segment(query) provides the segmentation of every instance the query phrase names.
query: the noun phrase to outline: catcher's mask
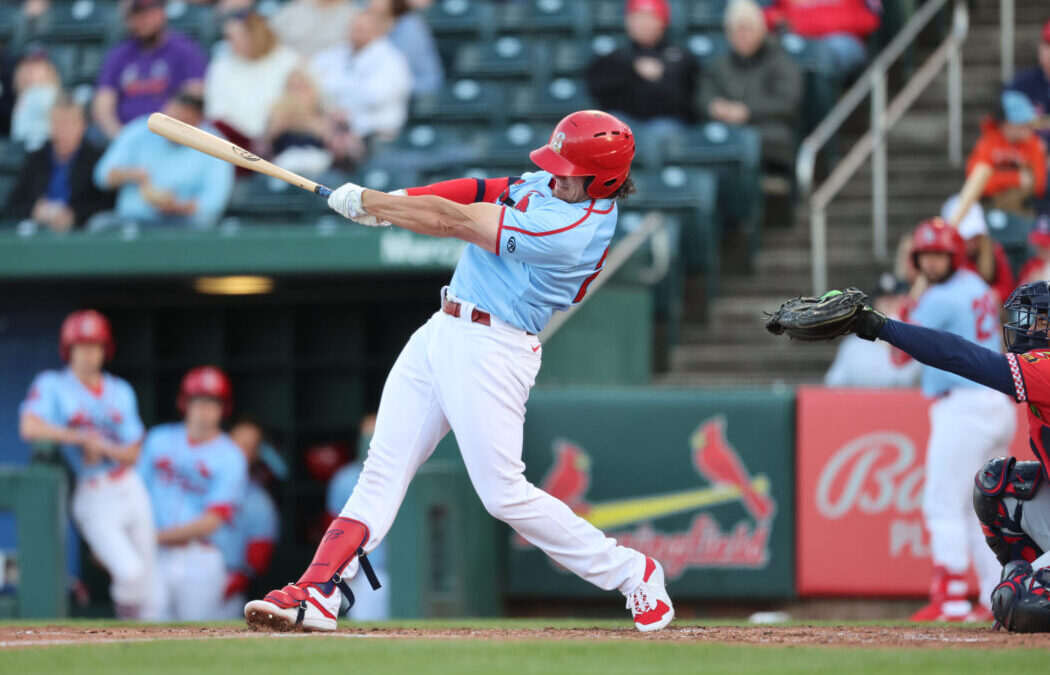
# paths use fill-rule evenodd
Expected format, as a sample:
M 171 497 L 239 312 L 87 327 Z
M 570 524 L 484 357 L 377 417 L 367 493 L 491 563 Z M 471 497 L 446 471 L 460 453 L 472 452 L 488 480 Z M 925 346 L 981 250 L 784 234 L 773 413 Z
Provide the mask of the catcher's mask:
M 1012 292 L 1004 304 L 1009 316 L 1003 327 L 1004 344 L 1009 352 L 1020 354 L 1033 350 L 1050 348 L 1048 337 L 1048 324 L 1050 324 L 1050 281 L 1037 281 L 1022 285 Z

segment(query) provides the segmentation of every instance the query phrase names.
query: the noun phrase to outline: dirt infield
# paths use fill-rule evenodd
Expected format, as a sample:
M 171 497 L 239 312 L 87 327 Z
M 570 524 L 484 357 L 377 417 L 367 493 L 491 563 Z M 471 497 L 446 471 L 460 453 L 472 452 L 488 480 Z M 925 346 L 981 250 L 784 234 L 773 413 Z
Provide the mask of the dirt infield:
M 621 629 L 595 628 L 541 628 L 519 629 L 481 628 L 343 628 L 327 637 L 354 639 L 429 640 L 480 640 L 503 641 L 544 640 L 595 641 L 644 640 L 786 646 L 799 645 L 834 647 L 950 649 L 955 648 L 1033 648 L 1050 649 L 1050 634 L 1018 635 L 984 628 L 945 626 L 800 625 L 782 626 L 694 626 L 676 626 L 650 635 L 644 635 L 627 626 Z M 143 627 L 81 627 L 64 625 L 21 627 L 0 625 L 0 649 L 173 640 L 278 637 L 289 639 L 315 639 L 319 634 L 300 633 L 277 635 L 252 632 L 242 628 L 149 626 Z

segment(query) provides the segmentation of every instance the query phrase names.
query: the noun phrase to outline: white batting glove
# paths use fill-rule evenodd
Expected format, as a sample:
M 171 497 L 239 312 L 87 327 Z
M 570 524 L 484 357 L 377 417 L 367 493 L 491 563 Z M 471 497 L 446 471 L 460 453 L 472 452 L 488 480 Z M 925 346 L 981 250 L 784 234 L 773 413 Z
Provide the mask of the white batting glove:
M 353 183 L 346 183 L 334 190 L 328 199 L 328 206 L 346 218 L 353 220 L 364 217 L 371 218 L 362 205 L 362 194 L 365 188 Z
M 384 227 L 391 226 L 390 221 L 380 221 L 374 216 L 368 215 L 351 218 L 356 223 L 366 226 L 373 227 Z M 400 189 L 389 192 L 388 194 L 398 196 L 406 196 L 408 192 L 404 189 Z

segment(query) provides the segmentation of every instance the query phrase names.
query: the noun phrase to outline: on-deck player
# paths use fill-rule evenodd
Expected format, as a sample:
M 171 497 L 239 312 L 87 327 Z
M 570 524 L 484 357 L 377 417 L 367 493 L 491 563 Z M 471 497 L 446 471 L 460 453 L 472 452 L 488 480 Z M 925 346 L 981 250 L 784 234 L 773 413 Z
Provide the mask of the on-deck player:
M 913 621 L 991 621 L 991 613 L 984 605 L 972 606 L 966 575 L 972 561 L 977 572 L 981 599 L 986 603 L 998 581 L 1001 567 L 985 543 L 972 507 L 972 478 L 976 469 L 1008 448 L 1015 432 L 1016 416 L 1009 397 L 953 374 L 926 365 L 921 372 L 922 393 L 934 400 L 929 410 L 930 432 L 927 449 L 922 511 L 930 537 L 934 569 L 929 603 L 911 617 Z M 973 271 L 967 268 L 965 243 L 959 232 L 939 217 L 920 222 L 913 235 L 911 255 L 915 266 L 930 284 L 911 313 L 911 322 L 930 328 L 944 330 L 996 351 L 1002 350 L 998 324 L 998 295 Z
M 1000 457 L 990 461 L 976 473 L 973 503 L 989 546 L 1004 566 L 1000 583 L 991 594 L 992 611 L 997 621 L 1009 630 L 1024 632 L 1050 632 L 1050 490 L 1043 486 L 1050 463 L 1050 323 L 1050 281 L 1036 281 L 1018 287 L 1003 305 L 1012 316 L 1002 327 L 1007 354 L 975 344 L 954 334 L 889 319 L 868 307 L 861 311 L 848 329 L 866 340 L 881 339 L 897 347 L 925 365 L 946 370 L 1013 397 L 1019 403 L 1027 404 L 1031 448 L 1039 461 L 1018 462 L 1015 458 Z
M 137 461 L 144 431 L 134 391 L 126 381 L 103 371 L 104 362 L 113 356 L 115 347 L 109 322 L 103 315 L 91 309 L 70 313 L 60 328 L 59 354 L 69 366 L 61 371 L 47 370 L 36 376 L 20 409 L 20 435 L 28 442 L 56 442 L 76 481 L 72 502 L 72 515 L 87 545 L 111 576 L 110 594 L 119 618 L 151 618 L 149 602 L 155 572 L 156 544 L 149 499 L 142 481 L 130 467 Z
M 216 367 L 204 366 L 190 370 L 182 380 L 177 401 L 179 410 L 184 414 L 184 422 L 160 425 L 151 429 L 145 439 L 138 467 L 149 491 L 155 517 L 159 547 L 158 560 L 157 606 L 161 620 L 199 621 L 222 618 L 223 597 L 227 582 L 226 569 L 222 555 L 211 539 L 220 526 L 230 522 L 243 501 L 247 482 L 247 464 L 241 451 L 220 428 L 221 420 L 232 411 L 232 390 L 226 375 Z
M 299 580 L 245 606 L 249 626 L 285 631 L 299 625 L 310 630 L 335 630 L 340 598 L 335 589 L 353 597 L 344 580 L 356 574 L 358 562 L 368 577 L 374 576 L 364 553 L 375 548 L 387 534 L 413 475 L 451 428 L 454 432 L 470 478 L 485 508 L 563 566 L 602 589 L 624 592 L 638 630 L 649 631 L 665 627 L 674 616 L 660 564 L 639 552 L 620 545 L 524 478 L 521 456 L 525 403 L 540 366 L 541 346 L 536 337 L 556 310 L 565 310 L 583 298 L 591 281 L 601 272 L 617 221 L 617 201 L 633 190 L 629 175 L 635 148 L 632 130 L 610 114 L 583 110 L 565 117 L 555 128 L 547 144 L 529 155 L 542 170 L 517 177 L 485 180 L 460 179 L 388 195 L 348 183 L 332 193 L 328 204 L 342 215 L 367 225 L 395 225 L 422 234 L 468 241 L 449 286 L 441 290 L 440 310 L 410 338 L 385 382 L 372 443 L 357 486 L 324 537 L 309 567 Z

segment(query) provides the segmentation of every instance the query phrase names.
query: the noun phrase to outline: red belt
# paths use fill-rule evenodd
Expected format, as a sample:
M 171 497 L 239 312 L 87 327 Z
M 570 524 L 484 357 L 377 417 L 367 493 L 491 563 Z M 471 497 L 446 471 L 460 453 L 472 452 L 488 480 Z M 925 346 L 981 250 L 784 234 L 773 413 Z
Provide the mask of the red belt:
M 122 464 L 109 471 L 102 476 L 94 476 L 87 479 L 88 483 L 94 486 L 100 478 L 104 477 L 113 480 L 117 479 L 124 475 L 129 469 L 129 465 Z
M 460 317 L 462 307 L 461 303 L 444 298 L 442 302 L 442 311 L 456 318 Z M 472 322 L 487 326 L 491 326 L 491 317 L 489 313 L 476 308 L 471 311 L 470 318 Z

